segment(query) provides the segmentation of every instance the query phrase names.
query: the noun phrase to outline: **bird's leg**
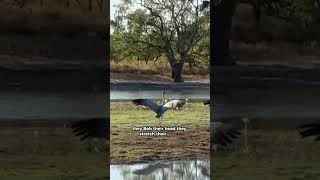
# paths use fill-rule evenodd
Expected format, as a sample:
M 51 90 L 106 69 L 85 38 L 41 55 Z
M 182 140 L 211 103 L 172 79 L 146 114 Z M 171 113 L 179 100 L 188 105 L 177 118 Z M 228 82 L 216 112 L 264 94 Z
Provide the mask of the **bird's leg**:
M 248 141 L 247 137 L 248 139 L 247 134 L 247 123 L 245 123 L 244 126 L 244 140 L 245 148 L 245 152 L 248 152 Z
M 159 119 L 159 125 L 161 128 L 162 115 Z

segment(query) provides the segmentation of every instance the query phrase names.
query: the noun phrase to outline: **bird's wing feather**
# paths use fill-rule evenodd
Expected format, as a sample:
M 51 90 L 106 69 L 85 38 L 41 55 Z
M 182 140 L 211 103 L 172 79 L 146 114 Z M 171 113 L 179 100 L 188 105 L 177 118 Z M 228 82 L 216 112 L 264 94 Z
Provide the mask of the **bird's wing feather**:
M 210 105 L 210 100 L 204 100 L 203 103 L 205 105 Z
M 109 127 L 108 123 L 109 119 L 107 118 L 92 118 L 94 119 L 83 120 L 72 123 L 71 128 L 73 129 L 73 133 L 77 136 L 80 136 L 81 140 L 85 139 L 89 137 L 93 137 L 109 139 Z
M 185 104 L 185 101 L 181 100 L 172 100 L 170 101 L 166 103 L 165 103 L 163 107 L 167 110 L 167 109 L 180 108 Z
M 136 105 L 140 105 L 145 106 L 151 109 L 152 111 L 157 112 L 160 106 L 154 102 L 148 99 L 138 99 L 131 101 Z
M 219 144 L 223 146 L 227 146 L 227 145 L 232 143 L 233 141 L 234 140 L 238 138 L 241 134 L 238 130 L 231 125 L 227 123 L 219 122 L 211 122 L 212 144 Z
M 299 127 L 298 128 L 300 132 L 299 132 L 302 138 L 313 136 L 315 136 L 315 140 L 318 141 L 320 141 L 320 124 L 314 123 L 310 123 L 312 124 L 306 124 Z

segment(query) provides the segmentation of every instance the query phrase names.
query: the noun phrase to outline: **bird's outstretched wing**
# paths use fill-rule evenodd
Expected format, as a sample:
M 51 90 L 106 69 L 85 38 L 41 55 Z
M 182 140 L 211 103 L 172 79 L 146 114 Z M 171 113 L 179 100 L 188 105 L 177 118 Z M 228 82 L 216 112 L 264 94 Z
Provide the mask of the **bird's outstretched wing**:
M 83 120 L 72 123 L 71 128 L 72 126 L 73 132 L 76 136 L 80 136 L 80 139 L 83 140 L 89 137 L 93 137 L 109 139 L 109 127 L 108 123 L 109 119 L 107 118 L 92 118 L 94 119 Z
M 163 107 L 165 108 L 165 110 L 171 109 L 182 108 L 185 103 L 185 101 L 183 100 L 172 100 L 170 101 L 166 103 L 165 103 Z
M 232 144 L 235 139 L 240 138 L 238 137 L 242 134 L 237 129 L 233 127 L 229 124 L 224 123 L 220 122 L 211 122 L 212 141 L 213 144 L 219 144 L 217 145 L 227 146 L 228 144 Z
M 315 137 L 315 141 L 320 141 L 320 123 L 312 123 L 310 124 L 306 124 L 299 127 L 298 128 L 300 134 L 302 138 L 314 136 Z
M 149 108 L 153 111 L 157 113 L 158 109 L 159 111 L 160 106 L 151 100 L 147 99 L 136 99 L 132 101 L 133 103 L 133 104 L 137 105 L 141 105 Z
M 210 105 L 210 100 L 204 100 L 203 103 L 205 105 Z

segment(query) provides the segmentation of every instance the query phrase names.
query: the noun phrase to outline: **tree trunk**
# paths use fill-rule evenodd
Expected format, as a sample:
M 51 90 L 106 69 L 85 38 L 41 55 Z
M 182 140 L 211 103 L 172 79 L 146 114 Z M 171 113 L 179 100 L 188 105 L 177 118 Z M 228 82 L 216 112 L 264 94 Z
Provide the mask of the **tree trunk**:
M 213 55 L 213 61 L 212 65 L 231 65 L 235 63 L 231 61 L 229 50 L 229 45 L 231 29 L 232 21 L 232 17 L 235 11 L 236 4 L 236 0 L 223 0 L 217 5 L 215 7 L 213 2 L 211 5 L 213 10 L 211 11 L 212 15 L 212 23 L 211 42 L 213 42 L 211 48 L 213 48 L 213 52 L 212 57 Z
M 92 0 L 89 0 L 89 1 L 88 9 L 91 13 L 93 8 L 92 1 Z
M 96 0 L 97 3 L 99 7 L 101 13 L 102 11 L 103 13 L 104 5 L 104 0 Z
M 172 69 L 172 78 L 174 81 L 175 82 L 183 82 L 182 75 L 183 65 L 184 64 L 180 62 L 178 63 L 174 63 L 173 67 L 171 67 Z
M 66 0 L 64 4 L 65 9 L 66 8 L 69 8 L 70 6 L 70 1 L 68 0 Z

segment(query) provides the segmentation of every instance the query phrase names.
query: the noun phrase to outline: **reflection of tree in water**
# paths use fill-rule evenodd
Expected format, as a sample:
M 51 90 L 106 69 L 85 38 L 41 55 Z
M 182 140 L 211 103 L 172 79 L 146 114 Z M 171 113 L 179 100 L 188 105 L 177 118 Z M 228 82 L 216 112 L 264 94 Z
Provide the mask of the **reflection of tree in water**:
M 168 163 L 154 164 L 146 165 L 148 164 L 134 165 L 119 165 L 117 168 L 124 179 L 141 180 L 198 180 L 204 180 L 210 178 L 209 170 L 210 168 L 209 161 L 199 161 L 185 161 Z

